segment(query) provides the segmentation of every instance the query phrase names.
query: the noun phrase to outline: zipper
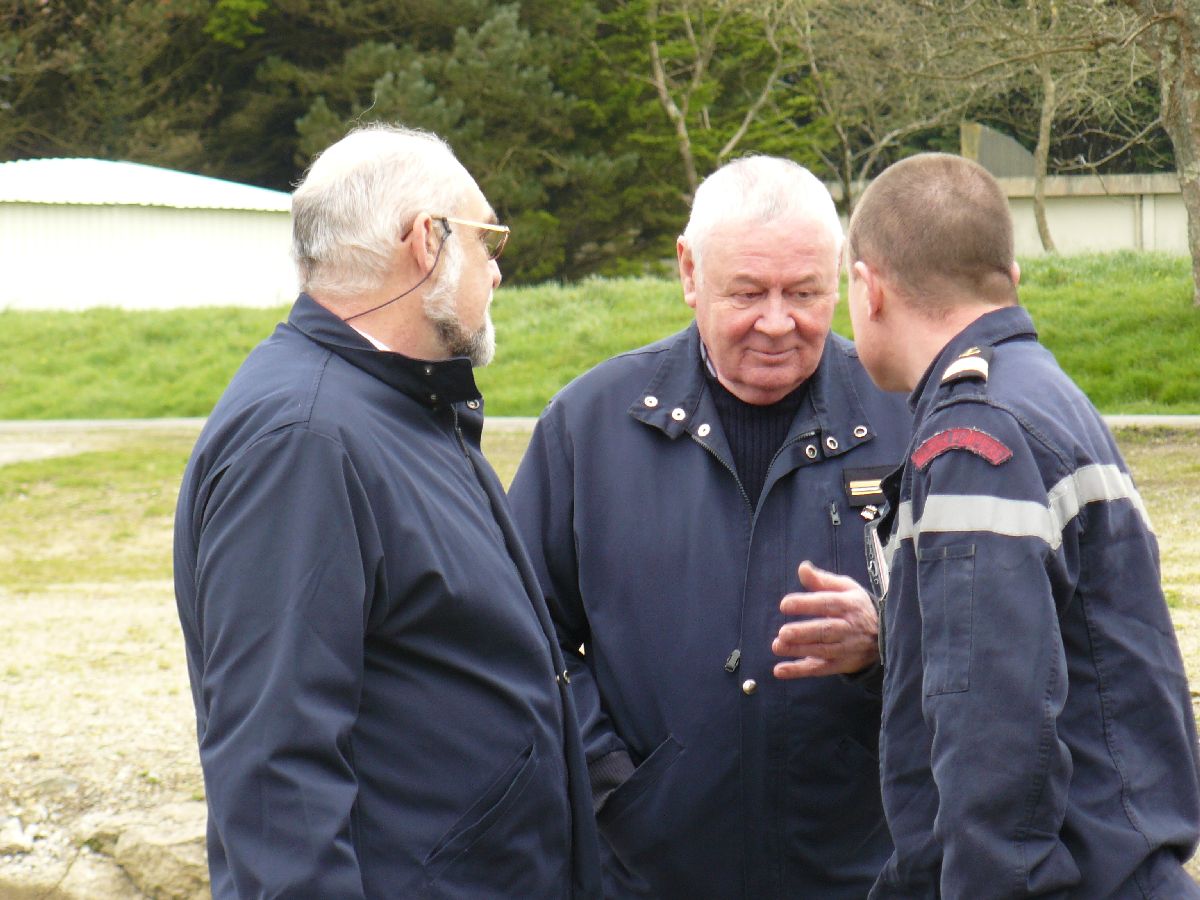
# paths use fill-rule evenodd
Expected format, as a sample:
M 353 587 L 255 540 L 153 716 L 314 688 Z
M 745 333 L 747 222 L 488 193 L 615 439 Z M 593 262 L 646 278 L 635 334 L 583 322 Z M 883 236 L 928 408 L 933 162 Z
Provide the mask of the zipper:
M 748 547 L 753 545 L 753 541 L 756 518 L 756 512 L 745 489 L 733 467 L 724 460 L 718 453 L 689 431 L 689 437 L 706 451 L 724 467 L 733 478 L 744 500 L 750 515 L 750 531 Z M 747 573 L 744 569 L 742 580 L 737 633 L 739 640 L 744 626 L 746 583 Z M 740 647 L 734 649 L 725 660 L 723 668 L 726 672 L 731 674 L 737 671 L 740 665 L 742 653 Z
M 753 526 L 753 518 L 756 511 L 734 468 L 728 463 L 714 450 L 689 431 L 689 436 L 696 443 L 704 449 L 726 469 L 733 478 L 751 514 Z
M 838 530 L 841 525 L 841 518 L 836 501 L 829 503 L 828 512 L 831 524 L 831 543 L 833 562 L 833 572 L 840 572 L 840 560 L 838 534 Z

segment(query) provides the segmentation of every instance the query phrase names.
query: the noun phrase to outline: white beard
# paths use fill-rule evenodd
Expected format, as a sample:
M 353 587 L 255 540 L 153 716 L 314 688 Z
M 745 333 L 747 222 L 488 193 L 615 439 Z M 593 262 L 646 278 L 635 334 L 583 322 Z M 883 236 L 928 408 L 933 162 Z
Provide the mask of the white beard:
M 473 332 L 467 331 L 459 317 L 455 302 L 460 284 L 463 264 L 463 254 L 460 244 L 446 240 L 442 271 L 425 297 L 423 307 L 425 315 L 435 328 L 444 351 L 451 357 L 467 357 L 474 367 L 484 367 L 492 361 L 495 351 L 495 333 L 489 310 L 485 310 L 483 326 Z M 489 293 L 488 304 L 489 308 L 492 297 Z

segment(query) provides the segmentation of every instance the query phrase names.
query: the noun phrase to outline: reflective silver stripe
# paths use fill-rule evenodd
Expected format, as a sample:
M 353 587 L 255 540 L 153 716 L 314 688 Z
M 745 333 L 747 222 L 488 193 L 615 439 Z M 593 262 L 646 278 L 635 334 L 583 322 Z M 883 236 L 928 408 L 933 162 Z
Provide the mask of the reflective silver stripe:
M 1129 500 L 1138 512 L 1148 530 L 1154 531 L 1145 506 L 1130 476 L 1114 465 L 1101 465 L 1097 464 L 1083 467 L 1054 486 L 1049 492 L 1048 503 L 1059 532 L 1077 515 L 1082 507 L 1090 503 L 1105 501 Z
M 1018 537 L 1031 537 L 1044 541 L 1054 550 L 1061 546 L 1063 530 L 1085 505 L 1096 502 L 1130 501 L 1141 517 L 1148 530 L 1152 528 L 1146 508 L 1130 477 L 1114 465 L 1089 465 L 1064 478 L 1050 490 L 1046 505 L 1030 501 L 1009 500 L 983 495 L 932 495 L 927 499 L 920 522 L 913 522 L 911 501 L 906 501 L 898 508 L 896 526 L 885 552 L 889 566 L 899 541 L 914 539 L 917 534 L 925 532 L 983 532 Z

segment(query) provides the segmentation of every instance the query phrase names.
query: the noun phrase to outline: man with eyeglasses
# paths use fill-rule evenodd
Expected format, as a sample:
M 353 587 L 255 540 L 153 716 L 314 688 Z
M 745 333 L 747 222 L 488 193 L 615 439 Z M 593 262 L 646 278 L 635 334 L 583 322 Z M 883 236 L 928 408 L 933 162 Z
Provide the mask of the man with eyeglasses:
M 684 297 L 696 320 L 682 333 L 607 361 L 566 387 L 543 412 L 509 495 L 550 605 L 578 703 L 603 848 L 607 896 L 668 898 L 864 898 L 892 849 L 881 807 L 877 757 L 880 709 L 875 610 L 863 589 L 835 603 L 831 592 L 865 578 L 863 525 L 878 514 L 881 477 L 901 462 L 911 423 L 902 398 L 874 388 L 849 342 L 829 333 L 838 295 L 842 229 L 830 194 L 810 172 L 788 160 L 755 156 L 726 165 L 701 184 L 677 252 Z
M 374 126 L 355 131 L 320 154 L 292 198 L 294 250 L 303 290 L 284 323 L 249 355 L 208 419 L 184 475 L 175 525 L 175 576 L 209 808 L 208 849 L 213 897 L 381 898 L 390 897 L 600 897 L 598 848 L 572 691 L 538 584 L 512 524 L 501 485 L 480 452 L 481 404 L 472 369 L 491 360 L 495 339 L 488 311 L 507 234 L 472 178 L 439 137 L 398 127 Z

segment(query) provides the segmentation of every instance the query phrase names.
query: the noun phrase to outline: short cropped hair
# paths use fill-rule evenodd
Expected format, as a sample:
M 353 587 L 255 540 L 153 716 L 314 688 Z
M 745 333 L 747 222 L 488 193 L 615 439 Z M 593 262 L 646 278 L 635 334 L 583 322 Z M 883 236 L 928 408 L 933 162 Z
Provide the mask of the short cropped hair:
M 1016 289 L 1011 277 L 1014 254 L 1013 222 L 1007 198 L 994 177 L 979 164 L 952 154 L 926 153 L 907 158 L 886 169 L 865 189 L 852 214 L 847 237 L 849 264 L 861 260 L 890 277 L 916 307 L 932 312 L 944 307 L 947 296 L 968 294 L 981 301 L 1008 305 L 1016 302 Z
M 689 248 L 698 273 L 705 240 L 715 228 L 729 221 L 746 221 L 764 223 L 791 217 L 811 217 L 825 227 L 833 238 L 836 250 L 840 253 L 843 231 L 834 202 L 825 185 L 803 166 L 785 158 L 757 155 L 737 159 L 716 170 L 705 179 L 696 191 L 689 220 L 682 236 Z
M 356 129 L 321 153 L 313 162 L 292 197 L 293 254 L 303 291 L 345 296 L 377 289 L 386 277 L 395 249 L 421 211 L 436 215 L 454 214 L 468 199 L 476 184 L 445 141 L 432 133 L 400 126 L 375 123 Z

